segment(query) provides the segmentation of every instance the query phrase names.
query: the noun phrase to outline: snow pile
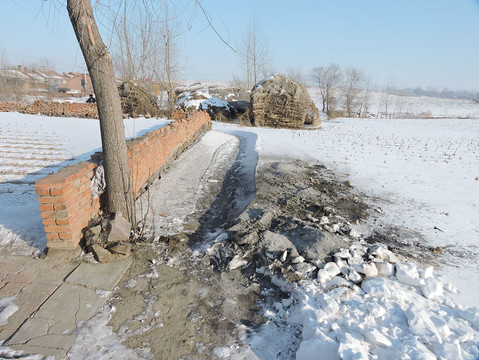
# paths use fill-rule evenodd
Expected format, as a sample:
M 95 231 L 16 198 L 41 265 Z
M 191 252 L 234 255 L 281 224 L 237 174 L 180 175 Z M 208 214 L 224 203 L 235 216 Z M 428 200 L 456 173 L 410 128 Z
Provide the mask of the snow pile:
M 479 310 L 475 308 L 460 308 L 447 297 L 446 292 L 455 289 L 450 285 L 444 285 L 433 276 L 433 267 L 419 269 L 414 263 L 398 262 L 396 256 L 384 247 L 355 244 L 350 248 L 334 254 L 335 261 L 326 263 L 318 272 L 316 281 L 303 281 L 291 298 L 277 304 L 278 315 L 285 320 L 302 325 L 303 340 L 296 354 L 296 360 L 316 359 L 319 353 L 322 359 L 371 359 L 477 359 L 479 355 Z M 296 304 L 287 309 L 293 298 Z
M 259 357 L 267 352 L 274 358 L 283 342 L 292 342 L 284 330 L 288 328 L 293 332 L 297 323 L 302 330 L 303 340 L 297 354 L 297 359 L 317 359 L 319 354 L 326 359 L 352 358 L 475 359 L 479 358 L 479 313 L 475 307 L 462 307 L 459 303 L 477 306 L 477 236 L 479 229 L 473 219 L 477 218 L 478 182 L 478 124 L 476 120 L 400 120 L 337 119 L 323 123 L 321 130 L 281 130 L 250 128 L 246 130 L 257 135 L 256 149 L 262 162 L 266 158 L 295 158 L 311 162 L 318 160 L 334 170 L 337 176 L 344 173 L 359 191 L 363 191 L 380 204 L 382 209 L 372 222 L 357 228 L 364 232 L 380 223 L 413 229 L 418 238 L 403 238 L 405 242 L 420 241 L 433 247 L 442 245 L 447 250 L 436 258 L 444 268 L 436 276 L 431 268 L 421 269 L 412 262 L 399 262 L 395 255 L 382 247 L 368 248 L 361 244 L 336 254 L 335 261 L 321 266 L 315 277 L 291 292 L 289 302 L 278 302 L 274 311 L 266 310 L 265 315 L 271 320 L 248 342 Z M 237 128 L 232 125 L 215 123 L 213 128 L 229 132 Z M 314 274 L 315 264 L 302 262 L 304 273 Z M 264 346 L 270 343 L 276 344 L 276 352 Z M 446 281 L 451 281 L 462 290 L 457 294 L 457 289 Z M 455 264 L 453 269 L 444 264 Z
M 277 73 L 273 75 L 271 75 L 269 76 L 260 81 L 256 84 L 255 85 L 253 88 L 253 90 L 255 90 L 261 87 L 266 81 L 274 79 L 278 74 Z
M 228 111 L 234 111 L 231 105 L 227 102 L 216 97 L 211 96 L 209 93 L 199 90 L 192 93 L 188 93 L 183 97 L 178 100 L 176 104 L 179 107 L 187 109 L 205 110 L 206 111 L 212 108 L 223 108 Z

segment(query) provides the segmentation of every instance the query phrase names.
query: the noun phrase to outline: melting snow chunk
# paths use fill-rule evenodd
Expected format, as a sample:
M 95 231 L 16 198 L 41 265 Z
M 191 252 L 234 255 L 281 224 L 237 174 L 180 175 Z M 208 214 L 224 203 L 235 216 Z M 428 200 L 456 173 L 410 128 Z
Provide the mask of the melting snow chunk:
M 377 297 L 389 297 L 391 296 L 391 292 L 385 280 L 385 279 L 378 277 L 371 277 L 365 279 L 362 284 L 361 287 L 366 293 Z
M 425 284 L 421 286 L 421 289 L 424 296 L 429 299 L 434 299 L 439 297 L 443 295 L 443 288 L 441 283 L 435 279 L 431 277 L 429 277 L 424 280 Z
M 403 262 L 404 263 L 396 263 L 396 276 L 399 282 L 408 285 L 417 286 L 421 284 L 421 280 L 418 271 L 417 267 L 415 264 Z

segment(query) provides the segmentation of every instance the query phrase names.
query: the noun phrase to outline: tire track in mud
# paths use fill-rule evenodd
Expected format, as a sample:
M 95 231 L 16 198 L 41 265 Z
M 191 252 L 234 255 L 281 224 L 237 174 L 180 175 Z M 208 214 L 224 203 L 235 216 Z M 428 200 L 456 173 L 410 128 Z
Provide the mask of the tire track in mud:
M 210 265 L 210 258 L 207 253 L 221 229 L 228 227 L 246 208 L 256 196 L 255 174 L 258 157 L 254 149 L 256 138 L 238 132 L 234 134 L 239 140 L 238 153 L 231 167 L 226 173 L 223 182 L 208 182 L 208 174 L 203 174 L 207 181 L 203 184 L 218 188 L 204 191 L 205 197 L 199 200 L 196 213 L 204 212 L 200 219 L 190 219 L 196 228 L 192 233 L 161 237 L 159 242 L 139 245 L 134 253 L 135 259 L 111 303 L 118 310 L 110 323 L 118 333 L 126 345 L 143 353 L 145 346 L 155 359 L 209 359 L 220 358 L 224 347 L 241 348 L 246 335 L 244 323 L 259 322 L 256 292 L 260 289 L 239 272 L 219 272 Z M 214 199 L 209 198 L 211 193 L 217 193 Z

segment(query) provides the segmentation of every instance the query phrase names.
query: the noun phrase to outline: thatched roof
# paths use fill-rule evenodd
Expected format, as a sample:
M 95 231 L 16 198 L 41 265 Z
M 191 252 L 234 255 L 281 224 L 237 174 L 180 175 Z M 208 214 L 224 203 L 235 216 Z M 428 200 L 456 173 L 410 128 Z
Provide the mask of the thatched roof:
M 251 103 L 254 122 L 256 126 L 278 127 L 285 128 L 302 128 L 306 125 L 319 125 L 320 121 L 319 112 L 306 89 L 286 76 L 281 74 L 277 74 L 263 80 L 254 87 L 251 93 Z

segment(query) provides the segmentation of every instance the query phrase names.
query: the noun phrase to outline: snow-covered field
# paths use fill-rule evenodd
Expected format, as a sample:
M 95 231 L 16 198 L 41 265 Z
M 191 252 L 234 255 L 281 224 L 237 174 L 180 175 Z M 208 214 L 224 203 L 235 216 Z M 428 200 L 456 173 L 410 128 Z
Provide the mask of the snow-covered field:
M 405 240 L 423 242 L 433 247 L 441 247 L 443 254 L 440 258 L 443 267 L 432 272 L 409 262 L 396 266 L 397 276 L 378 276 L 364 281 L 361 290 L 346 294 L 343 290 L 351 285 L 337 284 L 334 265 L 326 266 L 322 279 L 310 281 L 290 290 L 291 298 L 276 306 L 276 310 L 266 314 L 272 319 L 256 336 L 250 339 L 251 349 L 246 349 L 248 355 L 267 360 L 275 352 L 270 349 L 287 341 L 292 324 L 301 324 L 303 340 L 297 355 L 297 359 L 314 359 L 319 353 L 326 359 L 344 358 L 475 359 L 479 358 L 479 314 L 477 308 L 479 304 L 479 273 L 477 260 L 479 232 L 479 120 L 442 119 L 438 120 L 393 120 L 337 119 L 324 122 L 318 130 L 282 130 L 239 127 L 235 125 L 215 123 L 214 130 L 235 134 L 238 130 L 256 140 L 255 148 L 261 161 L 272 157 L 295 159 L 323 163 L 368 196 L 381 212 L 377 218 L 380 223 L 415 229 L 418 238 Z M 41 249 L 46 244 L 32 183 L 40 176 L 56 170 L 61 166 L 83 160 L 100 147 L 98 122 L 94 120 L 59 118 L 0 113 L 0 207 L 0 243 L 24 253 Z M 133 135 L 155 126 L 161 126 L 165 121 L 137 119 L 128 128 L 127 135 Z M 366 248 L 358 247 L 348 252 L 361 264 Z M 106 326 L 105 314 L 99 314 L 106 338 L 114 337 Z M 233 357 L 234 352 L 219 348 L 219 353 Z M 364 234 L 371 223 L 355 228 Z M 115 349 L 121 349 L 115 339 L 111 340 Z M 382 255 L 383 263 L 393 263 L 386 260 L 389 255 Z M 336 288 L 325 293 L 325 285 Z M 453 295 L 455 285 L 460 291 Z
M 365 101 L 366 93 L 358 94 L 358 103 L 367 103 L 367 110 L 368 116 L 376 118 L 457 118 L 479 119 L 479 103 L 469 100 L 440 98 L 402 94 L 397 94 L 378 91 L 371 91 L 367 97 L 368 101 Z M 319 88 L 315 87 L 309 87 L 308 91 L 319 110 L 322 109 L 321 97 Z M 343 97 L 338 90 L 336 95 L 339 109 L 342 105 Z
M 57 118 L 42 116 L 13 113 L 0 113 L 0 209 L 0 246 L 17 253 L 27 254 L 42 251 L 46 244 L 46 238 L 43 231 L 43 226 L 33 186 L 36 180 L 49 174 L 57 171 L 62 167 L 89 159 L 91 154 L 101 149 L 101 140 L 98 120 L 90 119 Z M 125 119 L 125 134 L 127 138 L 138 136 L 150 130 L 163 126 L 170 122 L 166 120 L 147 119 Z
M 382 214 L 379 218 L 382 223 L 416 230 L 418 238 L 404 240 L 425 242 L 432 247 L 444 247 L 444 254 L 440 260 L 442 267 L 430 280 L 422 279 L 415 264 L 406 265 L 411 280 L 397 280 L 386 276 L 362 288 L 367 294 L 344 298 L 342 292 L 333 291 L 324 295 L 325 285 L 313 282 L 304 284 L 302 288 L 294 290 L 291 298 L 297 305 L 290 308 L 279 305 L 277 314 L 272 315 L 272 322 L 286 321 L 303 324 L 303 341 L 297 359 L 313 359 L 319 353 L 324 353 L 325 359 L 336 359 L 338 352 L 346 359 L 355 354 L 361 358 L 368 358 L 368 352 L 380 358 L 439 358 L 444 359 L 461 358 L 478 359 L 478 339 L 479 273 L 477 260 L 479 232 L 479 120 L 386 120 L 338 119 L 324 122 L 319 130 L 280 130 L 247 128 L 258 137 L 256 146 L 260 159 L 270 157 L 286 157 L 321 162 L 341 176 L 349 179 L 354 187 L 370 196 Z M 270 326 L 257 338 L 258 348 L 268 348 L 264 339 L 279 338 L 277 345 L 283 340 L 280 331 Z M 216 123 L 215 130 L 230 131 L 235 127 Z M 428 300 L 424 294 L 430 290 L 437 293 Z M 371 224 L 356 228 L 364 234 Z M 425 284 L 432 289 L 423 291 Z M 456 295 L 454 286 L 460 289 Z
M 463 284 L 464 296 L 470 304 L 479 305 L 479 282 L 470 279 L 479 280 L 477 269 L 477 260 L 479 232 L 479 140 L 479 120 L 456 120 L 452 119 L 424 120 L 382 120 L 360 119 L 337 119 L 324 122 L 319 130 L 296 130 L 248 129 L 258 135 L 257 148 L 260 155 L 286 157 L 320 161 L 340 174 L 348 177 L 354 186 L 372 196 L 383 199 L 381 205 L 384 211 L 383 220 L 393 225 L 404 226 L 421 233 L 429 245 L 445 247 L 452 256 L 447 256 L 450 266 L 460 266 L 461 272 L 455 281 Z M 229 125 L 217 124 L 216 128 L 227 129 Z M 452 272 L 447 271 L 450 278 Z

